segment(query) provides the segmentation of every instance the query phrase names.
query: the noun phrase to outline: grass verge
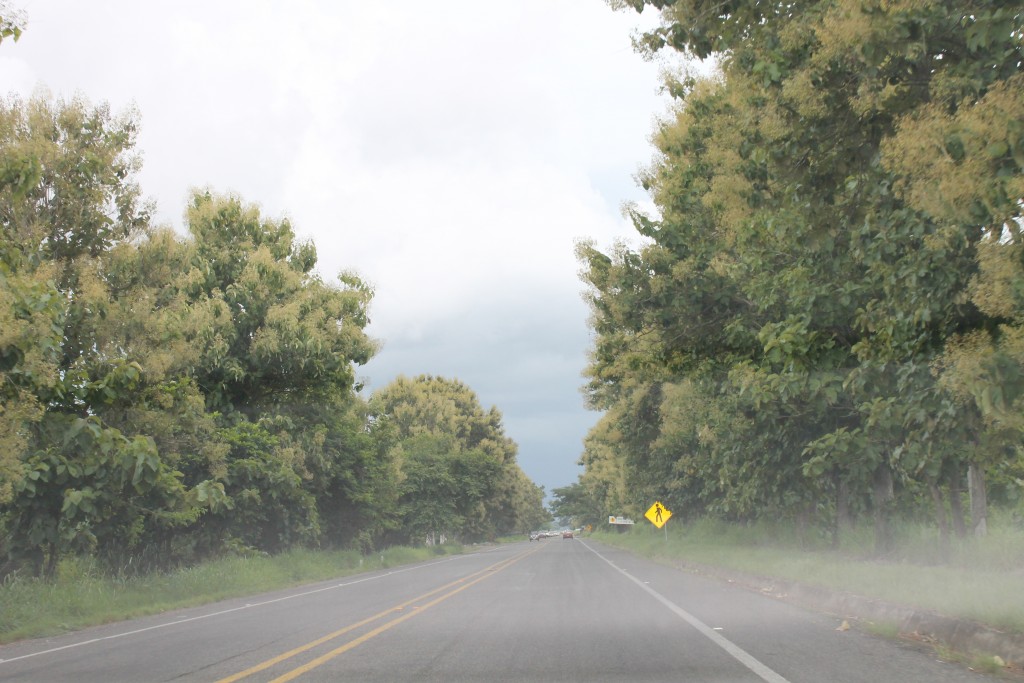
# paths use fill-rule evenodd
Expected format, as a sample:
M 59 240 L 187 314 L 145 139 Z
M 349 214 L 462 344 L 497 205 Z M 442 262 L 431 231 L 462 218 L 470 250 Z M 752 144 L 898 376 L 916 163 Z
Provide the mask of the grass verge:
M 462 553 L 462 546 L 446 545 L 429 547 L 395 547 L 367 556 L 351 551 L 319 551 L 297 550 L 274 556 L 230 557 L 172 572 L 120 579 L 105 576 L 90 561 L 78 559 L 63 561 L 53 581 L 17 578 L 0 585 L 0 643 L 49 635 L 110 622 L 333 578 L 426 560 L 441 555 Z
M 626 533 L 597 533 L 596 539 L 649 557 L 698 566 L 723 568 L 756 576 L 778 578 L 838 590 L 978 622 L 1011 633 L 1024 634 L 1024 532 L 1011 528 L 995 528 L 987 538 L 964 540 L 943 552 L 943 564 L 937 564 L 934 542 L 924 542 L 928 530 L 904 529 L 900 548 L 882 559 L 874 558 L 864 539 L 871 534 L 853 533 L 839 550 L 808 547 L 787 530 L 770 526 L 742 527 L 713 522 L 701 522 L 691 526 L 676 525 L 672 520 L 667 533 L 639 526 Z

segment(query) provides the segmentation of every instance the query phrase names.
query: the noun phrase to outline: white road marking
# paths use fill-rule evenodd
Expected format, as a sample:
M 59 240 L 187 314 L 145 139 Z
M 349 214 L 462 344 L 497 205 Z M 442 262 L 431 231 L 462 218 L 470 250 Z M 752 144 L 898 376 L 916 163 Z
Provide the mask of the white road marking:
M 585 547 L 642 589 L 721 648 L 767 683 L 789 683 L 789 681 L 717 632 L 683 609 L 657 592 L 644 582 L 628 574 L 626 570 L 621 568 L 597 551 L 581 541 Z

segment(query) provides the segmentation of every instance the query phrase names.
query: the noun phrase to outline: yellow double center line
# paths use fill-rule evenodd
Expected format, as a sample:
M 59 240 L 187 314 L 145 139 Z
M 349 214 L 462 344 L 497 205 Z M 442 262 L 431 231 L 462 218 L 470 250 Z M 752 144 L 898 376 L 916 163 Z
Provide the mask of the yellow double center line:
M 293 680 L 299 676 L 344 653 L 443 601 L 480 582 L 539 550 L 539 548 L 522 553 L 515 557 L 501 561 L 404 602 L 296 648 L 228 677 L 221 679 L 216 683 L 232 683 L 269 668 L 355 630 L 403 610 L 407 607 L 445 591 L 449 591 L 409 612 L 397 617 L 319 657 L 277 678 L 273 679 L 272 683 L 282 683 Z

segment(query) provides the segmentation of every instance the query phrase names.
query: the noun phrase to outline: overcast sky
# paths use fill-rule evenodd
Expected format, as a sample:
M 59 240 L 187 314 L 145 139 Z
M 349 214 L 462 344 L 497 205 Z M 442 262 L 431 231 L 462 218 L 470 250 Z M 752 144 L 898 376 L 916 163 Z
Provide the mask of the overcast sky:
M 632 176 L 652 158 L 651 131 L 669 104 L 659 90 L 659 66 L 643 61 L 631 48 L 630 35 L 654 17 L 612 11 L 602 0 L 516 0 L 512 2 L 329 1 L 6 0 L 27 15 L 27 29 L 19 42 L 0 45 L 0 92 L 30 95 L 42 85 L 56 98 L 79 94 L 120 111 L 134 105 L 141 115 L 142 191 L 156 201 L 159 221 L 180 229 L 190 187 L 236 193 L 271 217 L 291 219 L 298 234 L 315 242 L 324 279 L 352 269 L 375 286 L 369 333 L 383 343 L 381 353 L 358 373 L 372 391 L 400 375 L 432 374 L 461 380 L 504 415 L 506 431 L 519 445 L 519 461 L 526 474 L 549 490 L 576 482 L 583 436 L 599 416 L 584 409 L 579 389 L 590 339 L 573 241 L 590 238 L 603 246 L 636 236 L 620 215 L 623 201 L 647 201 Z

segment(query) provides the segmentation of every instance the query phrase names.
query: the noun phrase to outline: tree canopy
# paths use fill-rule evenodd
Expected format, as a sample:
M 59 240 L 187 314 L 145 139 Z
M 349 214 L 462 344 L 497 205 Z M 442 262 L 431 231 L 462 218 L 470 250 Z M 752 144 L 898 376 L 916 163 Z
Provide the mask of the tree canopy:
M 513 533 L 525 533 L 549 520 L 543 505 L 543 489 L 532 483 L 516 463 L 516 444 L 505 435 L 500 412 L 494 407 L 484 412 L 475 393 L 459 381 L 426 375 L 411 379 L 401 376 L 371 396 L 370 406 L 375 425 L 390 431 L 395 444 L 393 449 L 399 484 L 398 511 L 404 522 L 401 526 L 409 541 L 417 535 L 431 539 L 448 538 L 483 540 Z
M 1022 275 L 1018 259 L 1023 158 L 1017 149 L 1022 116 L 1021 8 L 1000 3 L 839 2 L 779 3 L 636 0 L 627 7 L 660 11 L 662 24 L 635 41 L 647 55 L 665 49 L 719 61 L 720 73 L 708 79 L 670 77 L 667 88 L 678 97 L 673 117 L 662 122 L 654 138 L 659 157 L 639 178 L 658 208 L 654 213 L 631 212 L 642 246 L 602 250 L 590 242 L 579 245 L 596 334 L 586 390 L 590 404 L 607 414 L 588 439 L 581 483 L 598 497 L 627 496 L 634 515 L 653 494 L 681 513 L 710 514 L 733 519 L 783 518 L 836 530 L 859 514 L 873 515 L 880 551 L 891 545 L 891 517 L 929 509 L 940 531 L 966 528 L 960 493 L 970 484 L 972 526 L 984 531 L 985 481 L 996 484 L 1002 500 L 1020 500 L 1019 360 L 1012 291 Z
M 373 291 L 356 273 L 343 272 L 332 282 L 320 278 L 315 245 L 298 239 L 290 221 L 270 218 L 237 196 L 194 191 L 186 213 L 186 235 L 153 225 L 136 178 L 141 165 L 135 150 L 138 113 L 115 114 L 82 98 L 59 102 L 45 98 L 0 101 L 0 576 L 19 571 L 50 575 L 62 557 L 87 553 L 117 571 L 167 567 L 229 552 L 277 552 L 301 545 L 370 548 L 397 541 L 423 542 L 429 534 L 470 541 L 525 528 L 544 515 L 541 489 L 528 480 L 515 462 L 516 445 L 504 434 L 497 409 L 484 413 L 471 390 L 455 380 L 399 381 L 370 402 L 361 396 L 354 369 L 371 359 L 379 345 L 365 333 Z

